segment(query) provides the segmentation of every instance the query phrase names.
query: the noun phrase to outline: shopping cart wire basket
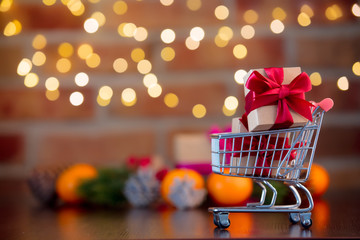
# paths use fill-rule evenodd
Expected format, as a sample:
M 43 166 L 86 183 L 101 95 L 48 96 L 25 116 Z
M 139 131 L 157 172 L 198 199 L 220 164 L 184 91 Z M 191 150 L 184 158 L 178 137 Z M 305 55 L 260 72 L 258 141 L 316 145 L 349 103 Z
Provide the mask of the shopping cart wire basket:
M 292 223 L 296 223 L 300 222 L 304 228 L 308 228 L 312 225 L 311 214 L 314 205 L 312 197 L 309 191 L 302 183 L 308 179 L 312 163 L 325 110 L 318 106 L 313 112 L 313 121 L 309 121 L 304 127 L 300 127 L 284 129 L 257 132 L 239 133 L 229 133 L 211 134 L 212 171 L 215 173 L 228 176 L 252 178 L 261 188 L 261 194 L 260 201 L 255 203 L 249 203 L 245 206 L 237 207 L 215 207 L 209 208 L 209 212 L 213 212 L 214 224 L 220 228 L 226 228 L 230 226 L 229 213 L 244 212 L 284 212 L 289 214 L 289 218 Z M 277 190 L 268 180 L 277 181 L 282 181 L 288 186 L 295 198 L 295 203 L 291 205 L 275 205 L 277 197 Z M 302 200 L 298 190 L 303 192 L 307 199 L 308 203 L 307 207 L 300 207 Z M 267 193 L 268 188 L 272 194 L 271 200 L 269 204 L 265 204 L 265 200 Z

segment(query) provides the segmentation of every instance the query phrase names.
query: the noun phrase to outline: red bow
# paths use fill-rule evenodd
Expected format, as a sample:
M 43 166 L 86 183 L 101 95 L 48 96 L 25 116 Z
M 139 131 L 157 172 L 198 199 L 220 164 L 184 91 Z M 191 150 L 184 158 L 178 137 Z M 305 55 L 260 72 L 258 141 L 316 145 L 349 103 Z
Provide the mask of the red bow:
M 252 72 L 245 86 L 251 91 L 246 95 L 245 102 L 245 106 L 246 114 L 249 114 L 253 110 L 266 105 L 278 105 L 275 123 L 272 129 L 279 128 L 285 128 L 290 127 L 293 123 L 293 119 L 290 113 L 289 109 L 291 109 L 311 121 L 312 121 L 312 116 L 310 108 L 312 104 L 305 100 L 304 93 L 311 90 L 311 83 L 308 75 L 304 72 L 300 74 L 288 85 L 282 85 L 284 77 L 283 68 L 265 68 L 265 71 L 268 77 L 263 76 L 257 71 Z
M 257 156 L 256 166 L 255 171 L 255 175 L 260 176 L 269 176 L 271 169 L 271 160 L 282 160 L 281 157 L 284 158 L 288 152 L 290 148 L 289 142 L 288 138 L 284 138 L 280 137 L 276 138 L 275 136 L 270 138 L 265 136 L 261 137 L 252 137 L 248 136 L 250 137 L 235 138 L 234 151 L 240 151 L 246 154 L 241 155 L 247 157 L 248 155 L 253 156 Z M 295 159 L 296 155 L 296 151 L 292 151 L 290 154 L 290 160 Z M 240 152 L 238 152 L 233 155 L 235 157 L 240 157 Z

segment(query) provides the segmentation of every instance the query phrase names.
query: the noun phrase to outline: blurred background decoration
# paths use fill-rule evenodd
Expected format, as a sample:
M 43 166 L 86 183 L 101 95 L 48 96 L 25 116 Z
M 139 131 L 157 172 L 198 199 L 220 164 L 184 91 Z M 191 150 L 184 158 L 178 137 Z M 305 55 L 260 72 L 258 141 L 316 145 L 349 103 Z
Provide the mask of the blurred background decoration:
M 244 103 L 242 77 L 251 68 L 300 66 L 311 78 L 313 90 L 306 96 L 308 100 L 319 101 L 327 97 L 334 98 L 335 108 L 326 115 L 319 142 L 315 160 L 328 169 L 332 180 L 329 188 L 341 188 L 360 187 L 356 177 L 360 172 L 360 81 L 360 6 L 357 1 L 341 0 L 286 1 L 250 0 L 207 1 L 197 0 L 60 0 L 2 0 L 0 4 L 0 111 L 0 178 L 23 178 L 35 166 L 64 165 L 79 162 L 108 166 L 119 164 L 129 156 L 158 156 L 169 166 L 173 166 L 176 153 L 175 138 L 180 134 L 206 134 L 214 124 L 224 127 L 236 116 L 241 116 Z

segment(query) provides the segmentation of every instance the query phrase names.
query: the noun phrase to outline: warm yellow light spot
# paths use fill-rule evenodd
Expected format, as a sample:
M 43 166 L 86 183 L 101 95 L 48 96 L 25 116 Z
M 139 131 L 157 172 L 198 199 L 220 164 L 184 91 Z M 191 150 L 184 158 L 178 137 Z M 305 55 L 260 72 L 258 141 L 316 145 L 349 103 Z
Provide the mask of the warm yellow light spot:
M 205 30 L 204 32 L 203 28 L 199 27 L 195 27 L 191 29 L 190 33 L 190 37 L 195 41 L 199 41 L 203 40 L 203 39 L 205 36 Z
M 253 24 L 257 22 L 258 20 L 258 15 L 256 11 L 249 9 L 251 10 L 247 10 L 244 14 L 243 17 L 245 22 L 249 24 Z
M 151 71 L 152 67 L 152 65 L 150 61 L 148 60 L 144 59 L 140 61 L 139 61 L 137 65 L 137 68 L 140 73 L 145 74 L 149 73 Z
M 311 19 L 314 15 L 314 13 L 312 9 L 309 5 L 305 4 L 301 7 L 300 11 L 306 13 Z
M 58 79 L 54 77 L 49 77 L 45 82 L 45 86 L 47 90 L 52 91 L 54 91 L 58 89 L 60 84 Z
M 227 109 L 225 106 L 226 105 L 223 105 L 222 110 L 224 115 L 230 117 L 228 116 L 232 116 L 236 113 L 236 109 L 232 110 Z
M 247 73 L 245 70 L 241 69 L 240 69 L 236 71 L 234 75 L 234 77 L 235 81 L 239 84 L 244 84 L 244 78 Z
M 134 62 L 138 62 L 144 59 L 145 57 L 145 53 L 143 49 L 139 48 L 134 48 L 136 49 L 133 49 L 131 53 L 131 57 Z
M 355 75 L 360 76 L 360 62 L 355 62 L 352 67 L 352 70 Z
M 122 30 L 125 37 L 133 37 L 135 32 L 137 28 L 135 24 L 133 23 L 126 23 L 123 25 L 123 29 Z
M 312 73 L 310 76 L 309 75 L 312 84 L 313 86 L 317 86 L 321 85 L 322 81 L 321 75 L 317 72 Z
M 13 3 L 13 1 L 11 0 L 2 0 L 0 4 L 0 12 L 5 12 L 9 11 Z
M 229 41 L 228 41 L 221 39 L 222 38 L 218 35 L 216 35 L 214 41 L 216 45 L 216 46 L 220 47 L 224 47 L 227 46 L 227 45 Z
M 97 20 L 93 18 L 87 18 L 89 19 L 85 20 L 84 24 L 84 28 L 86 32 L 90 33 L 94 33 L 98 30 L 99 26 L 99 24 Z
M 244 45 L 240 44 L 236 45 L 233 49 L 233 54 L 236 58 L 241 59 L 245 58 L 247 54 L 247 49 Z
M 193 40 L 190 36 L 186 38 L 185 42 L 185 46 L 190 50 L 195 50 L 200 46 L 200 42 L 198 41 Z
M 161 4 L 165 6 L 169 6 L 173 4 L 174 0 L 160 0 Z
M 158 84 L 154 84 L 150 86 L 147 90 L 150 97 L 155 98 L 159 97 L 161 95 L 162 91 L 162 87 Z
M 157 84 L 158 80 L 155 74 L 151 73 L 146 74 L 143 78 L 143 82 L 144 86 L 148 88 L 153 85 Z
M 95 68 L 99 66 L 101 62 L 100 56 L 98 54 L 94 53 L 91 54 L 91 55 L 86 58 L 86 62 L 87 66 L 91 68 Z
M 246 25 L 242 27 L 241 30 L 241 36 L 245 39 L 249 39 L 253 38 L 255 34 L 255 30 L 254 27 L 253 27 L 250 25 Z
M 84 100 L 84 98 L 83 94 L 77 91 L 71 94 L 69 99 L 71 104 L 74 106 L 78 106 L 82 104 Z
M 88 0 L 89 2 L 94 4 L 100 2 L 100 0 Z
M 37 66 L 41 66 L 45 64 L 46 60 L 46 57 L 44 53 L 40 51 L 38 51 L 33 54 L 32 61 L 33 65 Z
M 60 44 L 58 48 L 58 52 L 61 57 L 66 57 L 64 58 L 72 56 L 74 51 L 73 47 L 70 43 L 66 42 L 65 42 L 61 44 Z
M 339 89 L 343 91 L 347 91 L 349 88 L 349 83 L 348 79 L 344 76 L 343 76 L 339 78 L 337 82 L 337 85 Z
M 73 15 L 78 16 L 82 15 L 84 12 L 85 8 L 83 4 L 80 0 L 72 0 L 68 1 L 66 5 L 67 5 L 68 8 Z
M 5 26 L 3 33 L 4 35 L 9 37 L 12 36 L 16 35 L 20 33 L 22 29 L 22 27 L 21 23 L 17 20 L 14 20 L 10 22 Z
M 106 23 L 106 19 L 105 15 L 101 12 L 94 12 L 91 16 L 91 18 L 95 19 L 98 23 L 100 27 L 104 25 Z
M 174 41 L 176 36 L 175 32 L 171 29 L 166 29 L 162 31 L 160 36 L 162 41 L 163 41 L 163 42 L 168 44 L 173 42 Z
M 127 70 L 128 66 L 128 65 L 127 61 L 123 58 L 120 58 L 116 59 L 113 63 L 113 68 L 116 72 L 121 73 L 125 72 Z
M 62 4 L 66 6 L 70 1 L 71 0 L 61 0 Z
M 75 82 L 77 86 L 82 87 L 86 86 L 88 84 L 89 80 L 89 78 L 87 74 L 83 72 L 79 72 L 81 73 L 76 74 L 75 78 Z
M 360 8 L 359 4 L 355 3 L 354 3 L 352 7 L 352 12 L 354 16 L 359 17 L 360 17 Z
M 285 27 L 284 25 L 280 20 L 276 19 L 272 21 L 270 25 L 270 28 L 273 33 L 278 34 L 282 33 L 284 31 Z
M 21 76 L 25 76 L 26 75 L 31 71 L 32 67 L 32 62 L 29 60 L 31 59 L 23 58 L 20 62 L 17 68 L 17 74 Z
M 81 16 L 85 11 L 85 7 L 82 3 L 82 2 L 79 1 L 79 5 L 71 11 L 71 10 L 70 8 L 71 13 L 75 16 Z
M 202 5 L 202 4 L 201 0 L 187 0 L 186 4 L 189 9 L 193 11 L 196 11 L 200 9 Z
M 127 88 L 123 90 L 121 96 L 121 100 L 123 104 L 123 105 L 128 106 L 133 106 L 136 102 L 137 98 L 136 97 L 136 92 L 131 88 Z
M 204 105 L 200 104 L 197 104 L 193 107 L 192 112 L 193 116 L 197 118 L 203 118 L 206 114 L 206 109 Z
M 56 69 L 61 73 L 66 73 L 70 71 L 71 67 L 71 63 L 69 59 L 66 58 L 62 58 L 58 60 L 56 64 Z
M 162 49 L 161 53 L 161 57 L 163 60 L 168 62 L 173 60 L 175 57 L 175 50 L 173 48 L 169 47 L 166 47 Z
M 310 25 L 311 24 L 311 20 L 309 16 L 306 13 L 302 12 L 298 15 L 297 20 L 298 22 L 300 26 L 301 26 L 305 27 Z
M 51 6 L 55 4 L 56 2 L 56 0 L 42 0 L 43 4 L 47 6 Z
M 40 34 L 37 34 L 34 38 L 32 42 L 32 45 L 34 49 L 40 50 L 44 48 L 45 48 L 45 47 L 47 43 L 47 41 L 44 35 Z
M 178 105 L 179 101 L 178 96 L 173 93 L 169 93 L 165 95 L 164 99 L 164 103 L 165 103 L 167 107 L 171 108 L 175 108 Z
M 79 57 L 84 60 L 93 54 L 93 47 L 92 49 L 91 45 L 87 44 L 84 44 L 80 45 L 77 52 Z
M 224 102 L 224 106 L 228 109 L 231 110 L 235 110 L 238 106 L 238 102 L 237 98 L 233 96 L 230 96 L 226 98 Z
M 220 20 L 224 20 L 228 18 L 229 14 L 229 10 L 226 6 L 222 5 L 220 5 L 215 8 L 215 17 Z
M 341 9 L 337 4 L 333 4 L 333 5 L 328 7 L 325 12 L 325 17 L 326 15 L 327 19 L 332 21 L 336 20 L 341 17 L 342 17 L 343 14 Z
M 97 101 L 98 105 L 104 107 L 109 105 L 111 101 L 111 98 L 106 100 L 101 98 L 100 96 L 97 96 Z
M 60 94 L 59 90 L 56 90 L 52 91 L 46 90 L 46 93 L 45 94 L 47 99 L 51 101 L 55 101 L 59 98 Z
M 286 19 L 287 15 L 285 11 L 281 8 L 279 7 L 277 7 L 273 9 L 272 14 L 273 18 L 276 19 L 281 20 L 279 21 L 284 21 Z
M 127 3 L 124 1 L 116 1 L 113 6 L 113 11 L 118 15 L 122 15 L 126 13 L 128 9 Z
M 35 87 L 38 83 L 39 82 L 39 78 L 37 74 L 33 73 L 30 73 L 26 75 L 24 79 L 24 85 L 29 88 Z
M 111 87 L 107 86 L 102 86 L 99 90 L 99 94 L 98 94 L 102 99 L 107 100 L 111 99 L 113 95 L 113 91 Z
M 124 32 L 124 27 L 126 23 L 122 23 L 118 26 L 117 30 L 118 34 L 123 37 L 127 37 L 126 36 Z
M 220 27 L 218 31 L 218 34 L 217 34 L 222 40 L 227 41 L 231 40 L 233 36 L 233 30 L 231 28 L 227 26 L 222 26 L 224 27 Z
M 140 42 L 146 40 L 148 36 L 148 31 L 143 27 L 138 27 L 137 29 L 136 27 L 134 34 L 134 38 L 135 40 Z

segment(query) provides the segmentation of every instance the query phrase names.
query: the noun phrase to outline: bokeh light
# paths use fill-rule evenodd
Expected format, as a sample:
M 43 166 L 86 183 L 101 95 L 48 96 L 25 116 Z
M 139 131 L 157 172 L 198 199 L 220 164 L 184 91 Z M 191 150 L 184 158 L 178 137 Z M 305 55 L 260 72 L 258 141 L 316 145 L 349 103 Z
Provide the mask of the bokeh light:
M 155 98 L 159 97 L 161 95 L 162 91 L 162 87 L 158 84 L 153 84 L 147 89 L 149 90 L 147 90 L 150 97 Z
M 58 52 L 60 56 L 66 58 L 72 56 L 74 51 L 73 47 L 70 43 L 66 42 L 62 43 L 61 43 L 58 48 Z
M 13 0 L 2 0 L 0 4 L 0 12 L 5 12 L 9 11 L 13 3 Z
M 81 45 L 80 45 L 77 52 L 79 57 L 80 58 L 84 60 L 90 56 L 93 52 L 93 49 L 91 45 L 87 44 L 83 44 Z
M 352 69 L 353 73 L 357 76 L 360 76 L 360 62 L 355 62 L 352 67 Z
M 136 93 L 134 89 L 130 88 L 127 88 L 122 91 L 121 98 L 122 104 L 129 107 L 134 105 L 135 104 L 137 99 L 136 97 Z
M 84 25 L 84 30 L 89 33 L 94 33 L 98 30 L 99 26 L 99 24 L 97 20 L 93 18 L 88 18 L 90 19 L 85 20 Z
M 355 3 L 352 5 L 352 12 L 354 16 L 359 17 L 360 17 L 360 8 L 359 4 Z
M 164 100 L 165 105 L 170 108 L 174 108 L 179 105 L 179 100 L 178 96 L 173 93 L 169 93 L 165 95 Z
M 48 77 L 50 78 L 46 79 L 45 84 L 46 89 L 50 91 L 54 91 L 58 89 L 60 84 L 58 79 L 54 77 Z
M 134 37 L 135 32 L 137 28 L 137 26 L 133 23 L 125 23 L 124 25 L 120 24 L 121 27 L 122 25 L 122 29 L 123 35 L 121 36 L 130 37 Z
M 21 76 L 25 76 L 26 75 L 30 72 L 32 68 L 32 64 L 31 60 L 27 58 L 23 58 L 18 65 L 17 70 L 17 74 Z
M 56 63 L 56 69 L 61 73 L 66 73 L 70 71 L 72 65 L 70 60 L 66 58 L 60 58 Z
M 137 63 L 138 62 L 144 59 L 145 57 L 145 53 L 143 49 L 139 48 L 136 48 L 132 50 L 131 53 L 131 57 L 133 61 Z
M 37 51 L 33 54 L 32 61 L 33 65 L 37 66 L 41 66 L 45 64 L 46 60 L 46 56 L 43 52 L 39 51 Z
M 334 21 L 342 17 L 343 15 L 341 8 L 336 4 L 334 4 L 330 6 L 325 10 L 325 15 L 328 20 Z
M 301 7 L 300 11 L 306 13 L 311 19 L 314 15 L 314 13 L 312 9 L 309 5 L 305 4 Z
M 147 39 L 148 35 L 148 30 L 147 32 L 146 28 L 142 27 L 139 27 L 135 29 L 134 34 L 134 39 L 137 41 L 141 42 Z
M 30 73 L 26 75 L 24 79 L 24 85 L 29 88 L 32 88 L 38 85 L 39 81 L 39 78 L 37 74 L 35 73 Z
M 305 27 L 310 25 L 311 24 L 311 20 L 309 16 L 304 12 L 302 12 L 298 15 L 297 20 L 298 22 L 300 26 L 301 26 Z
M 84 98 L 83 94 L 77 91 L 72 93 L 71 94 L 69 98 L 70 102 L 73 106 L 79 106 L 84 102 Z
M 227 46 L 229 41 L 228 41 L 221 39 L 222 38 L 218 35 L 216 35 L 214 41 L 216 46 L 222 48 L 220 47 L 225 47 Z
M 101 12 L 94 12 L 91 16 L 91 18 L 95 19 L 98 23 L 98 24 L 100 27 L 104 25 L 106 23 L 106 19 L 105 15 Z
M 311 83 L 313 86 L 317 86 L 321 85 L 322 81 L 322 79 L 320 74 L 321 73 L 316 72 L 312 73 L 309 77 L 311 81 Z
M 47 99 L 51 101 L 55 101 L 59 98 L 60 94 L 60 92 L 58 89 L 53 91 L 46 90 L 46 93 L 45 94 Z
M 192 113 L 195 118 L 203 118 L 206 114 L 206 107 L 204 105 L 200 104 L 196 104 L 192 109 Z
M 175 32 L 171 29 L 166 29 L 162 31 L 160 36 L 162 41 L 163 41 L 163 42 L 168 44 L 173 42 L 174 41 L 176 36 Z
M 144 86 L 148 88 L 153 85 L 156 84 L 157 84 L 158 80 L 156 75 L 152 73 L 150 73 L 146 74 L 143 78 L 143 82 Z
M 258 20 L 258 13 L 255 11 L 251 9 L 245 12 L 243 16 L 244 20 L 247 24 L 255 24 Z
M 238 102 L 237 98 L 233 96 L 230 96 L 226 98 L 224 102 L 224 106 L 228 109 L 231 110 L 235 110 L 238 106 Z
M 97 102 L 99 106 L 104 107 L 109 105 L 111 101 L 111 97 L 110 99 L 102 99 L 98 94 L 97 98 Z
M 123 58 L 120 58 L 116 59 L 113 63 L 113 69 L 118 73 L 122 73 L 126 71 L 128 67 L 128 65 L 127 61 Z
M 17 20 L 13 20 L 6 25 L 4 29 L 3 34 L 8 37 L 16 35 L 20 33 L 22 29 L 22 27 L 21 23 Z
M 113 91 L 111 87 L 107 86 L 102 86 L 99 90 L 99 94 L 98 94 L 102 99 L 107 100 L 111 99 L 113 95 Z
M 101 62 L 101 59 L 99 55 L 95 53 L 93 53 L 87 57 L 86 60 L 86 65 L 91 68 L 95 68 L 99 66 Z
M 254 27 L 253 27 L 250 25 L 246 25 L 242 27 L 241 30 L 241 36 L 245 39 L 249 39 L 253 38 L 255 34 L 255 30 Z
M 241 59 L 245 58 L 247 54 L 247 48 L 242 44 L 237 44 L 233 49 L 233 54 L 236 58 Z
M 233 31 L 230 27 L 226 26 L 221 26 L 223 27 L 220 27 L 218 31 L 218 35 L 222 40 L 226 41 L 230 41 L 233 37 Z
M 222 110 L 224 115 L 229 117 L 234 115 L 236 113 L 236 109 L 232 110 L 227 109 L 225 106 L 226 105 L 223 105 Z
M 118 15 L 123 15 L 127 12 L 128 8 L 127 3 L 124 1 L 116 1 L 113 5 L 113 11 Z
M 284 25 L 280 20 L 276 19 L 272 21 L 270 25 L 270 28 L 273 33 L 278 34 L 282 33 L 284 31 L 285 27 Z
M 200 42 L 198 41 L 193 40 L 190 36 L 186 38 L 185 42 L 185 46 L 190 50 L 195 50 L 200 46 Z
M 347 91 L 349 88 L 349 83 L 348 79 L 344 76 L 343 76 L 339 78 L 337 82 L 337 85 L 339 89 L 343 91 Z
M 240 69 L 236 71 L 234 75 L 234 77 L 235 81 L 239 84 L 244 84 L 244 78 L 247 73 L 245 70 L 241 69 Z
M 175 57 L 175 50 L 173 48 L 169 47 L 166 47 L 162 49 L 161 53 L 161 57 L 164 61 L 168 62 L 173 60 Z
M 34 49 L 40 50 L 44 48 L 47 44 L 47 40 L 44 35 L 40 34 L 37 34 L 34 38 L 32 42 L 32 45 Z
M 222 5 L 220 5 L 215 8 L 215 12 L 214 12 L 217 19 L 222 20 L 224 20 L 228 18 L 229 14 L 229 10 L 226 6 Z
M 192 11 L 196 11 L 200 9 L 202 5 L 202 4 L 201 0 L 187 0 L 186 2 L 186 6 Z
M 81 72 L 77 74 L 76 74 L 75 78 L 75 82 L 77 86 L 82 87 L 86 86 L 87 85 L 89 81 L 89 77 L 86 73 L 82 72 Z
M 165 6 L 169 6 L 173 4 L 174 0 L 160 0 L 161 4 Z
M 152 68 L 152 65 L 150 61 L 145 59 L 144 59 L 140 61 L 139 61 L 137 65 L 137 70 L 138 68 L 139 73 L 144 74 L 146 74 L 150 72 Z
M 286 19 L 287 15 L 285 11 L 280 7 L 277 7 L 273 9 L 272 14 L 273 18 L 276 19 L 281 20 L 279 21 L 284 21 Z
M 203 40 L 203 39 L 205 36 L 205 31 L 200 27 L 195 27 L 191 29 L 190 33 L 190 37 L 195 41 L 199 41 Z

